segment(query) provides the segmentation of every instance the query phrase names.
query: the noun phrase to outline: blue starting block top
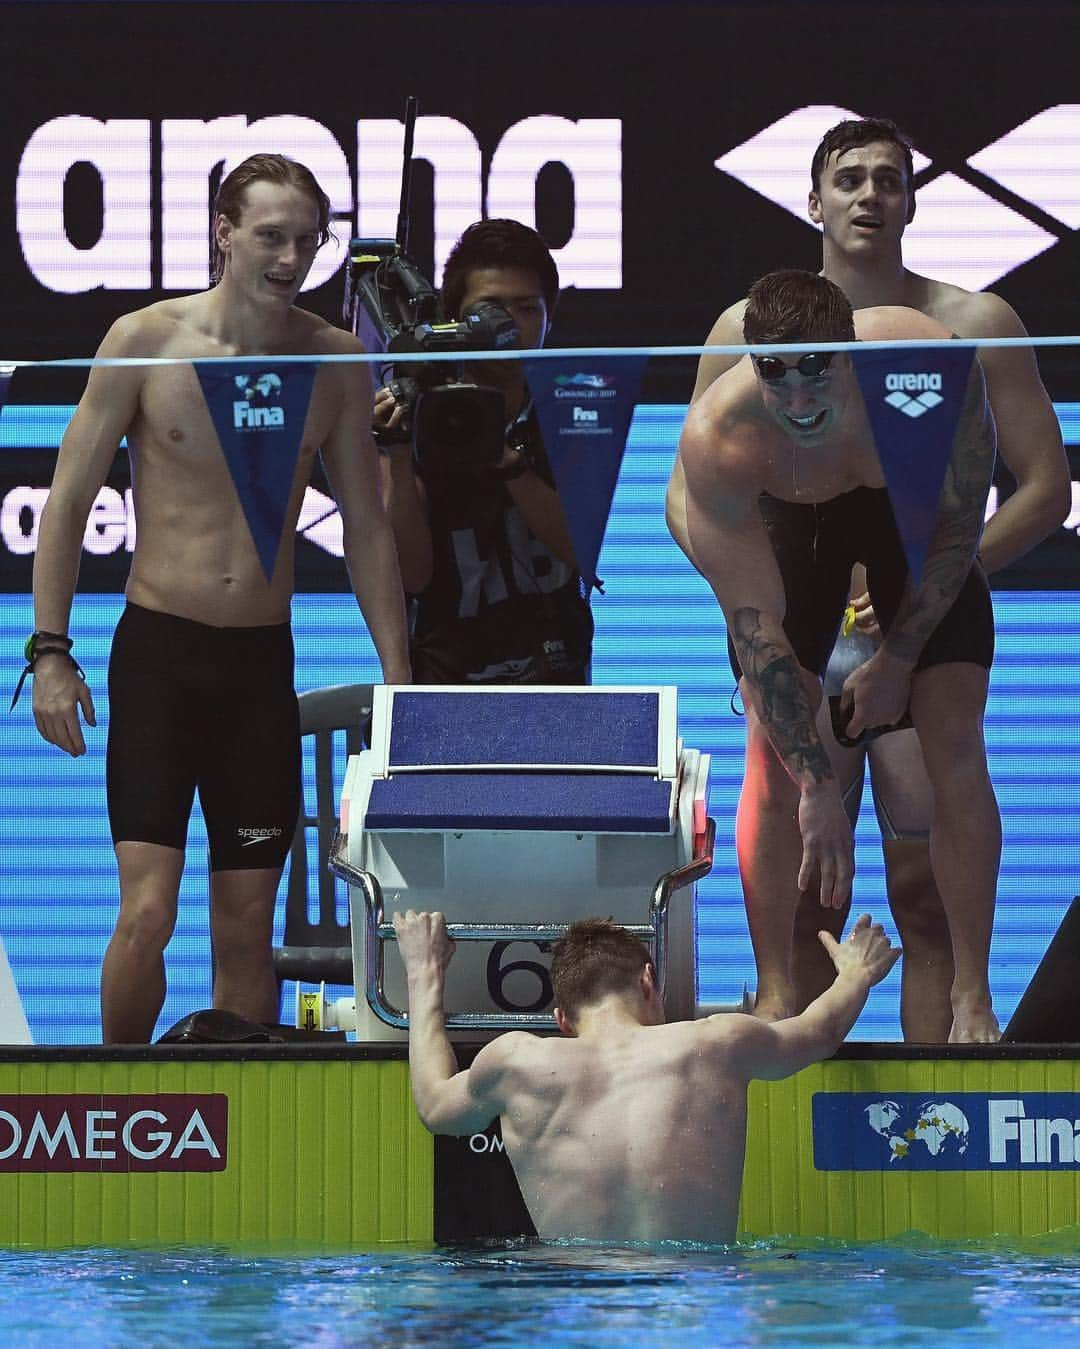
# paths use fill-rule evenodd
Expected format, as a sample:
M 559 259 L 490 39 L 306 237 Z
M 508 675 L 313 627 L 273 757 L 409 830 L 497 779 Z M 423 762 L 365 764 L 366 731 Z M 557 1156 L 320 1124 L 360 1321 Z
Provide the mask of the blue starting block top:
M 536 768 L 607 768 L 656 773 L 659 757 L 659 700 L 655 691 L 583 692 L 470 692 L 466 694 L 401 688 L 394 691 L 388 767 L 392 771 L 409 768 L 445 768 L 478 766 Z
M 364 823 L 365 830 L 518 830 L 587 833 L 667 834 L 671 833 L 674 784 L 642 775 L 601 773 L 518 772 L 498 773 L 445 772 L 436 774 L 406 774 L 372 782 Z

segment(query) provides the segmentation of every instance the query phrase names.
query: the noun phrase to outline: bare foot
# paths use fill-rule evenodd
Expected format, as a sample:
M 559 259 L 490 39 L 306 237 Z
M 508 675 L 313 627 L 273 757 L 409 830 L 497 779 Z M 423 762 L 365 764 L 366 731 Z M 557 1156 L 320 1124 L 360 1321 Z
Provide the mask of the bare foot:
M 990 1007 L 985 1004 L 966 1008 L 954 1009 L 953 1021 L 948 1043 L 994 1043 L 1000 1040 L 1001 1033 L 997 1019 Z

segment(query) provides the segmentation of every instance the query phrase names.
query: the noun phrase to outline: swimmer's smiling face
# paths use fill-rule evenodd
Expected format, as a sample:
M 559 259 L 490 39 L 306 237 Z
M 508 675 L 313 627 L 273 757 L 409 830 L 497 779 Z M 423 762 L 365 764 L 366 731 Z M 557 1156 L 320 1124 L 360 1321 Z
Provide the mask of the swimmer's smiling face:
M 251 183 L 245 190 L 239 222 L 235 223 L 220 214 L 215 223 L 218 244 L 226 259 L 222 281 L 231 289 L 239 289 L 253 299 L 272 299 L 289 304 L 293 302 L 309 272 L 319 246 L 319 207 L 308 194 L 293 186 L 263 180 Z
M 778 369 L 774 364 L 779 358 L 772 356 L 767 364 L 752 357 L 759 389 L 766 412 L 789 437 L 801 443 L 812 444 L 821 442 L 836 425 L 846 406 L 850 390 L 850 360 L 840 352 L 832 356 L 827 368 L 817 374 L 804 374 L 797 368 L 801 355 L 785 356 L 781 362 L 786 368 L 782 378 L 765 378 L 766 374 L 778 374 Z

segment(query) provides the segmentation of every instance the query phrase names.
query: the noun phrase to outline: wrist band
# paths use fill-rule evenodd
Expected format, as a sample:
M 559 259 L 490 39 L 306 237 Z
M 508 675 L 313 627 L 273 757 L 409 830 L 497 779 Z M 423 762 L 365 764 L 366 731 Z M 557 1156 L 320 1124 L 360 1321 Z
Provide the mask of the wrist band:
M 47 643 L 49 649 L 59 649 L 65 652 L 70 652 L 74 644 L 72 639 L 65 634 L 59 634 L 40 630 L 36 630 L 28 636 L 24 646 L 24 657 L 28 663 L 32 663 L 42 643 Z
M 24 645 L 24 653 L 27 663 L 20 675 L 9 708 L 9 712 L 15 708 L 27 677 L 35 672 L 35 666 L 38 659 L 46 654 L 59 654 L 69 661 L 81 679 L 85 682 L 85 672 L 71 653 L 74 641 L 66 635 L 49 633 L 44 631 L 34 631 Z

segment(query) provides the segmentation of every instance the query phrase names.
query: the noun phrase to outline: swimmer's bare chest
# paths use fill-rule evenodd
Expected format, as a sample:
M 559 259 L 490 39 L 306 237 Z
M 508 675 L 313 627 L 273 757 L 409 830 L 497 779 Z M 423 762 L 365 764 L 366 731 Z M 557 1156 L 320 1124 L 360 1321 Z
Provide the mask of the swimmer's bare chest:
M 802 504 L 822 503 L 861 487 L 880 488 L 884 486 L 884 478 L 869 430 L 841 428 L 823 443 L 801 443 L 770 426 L 761 450 L 762 490 L 779 499 Z
M 247 625 L 285 620 L 292 586 L 292 537 L 318 445 L 331 430 L 336 404 L 331 392 L 317 377 L 298 451 L 292 486 L 286 506 L 277 563 L 271 578 L 265 575 L 230 469 L 195 370 L 189 364 L 151 368 L 142 387 L 138 411 L 128 435 L 137 526 L 137 541 L 128 588 L 129 599 L 144 605 L 209 623 Z

